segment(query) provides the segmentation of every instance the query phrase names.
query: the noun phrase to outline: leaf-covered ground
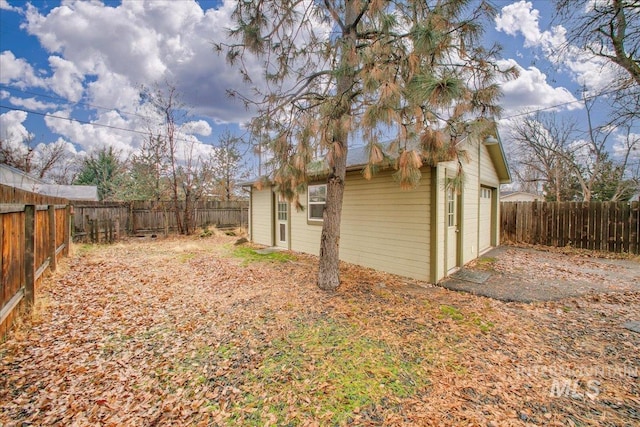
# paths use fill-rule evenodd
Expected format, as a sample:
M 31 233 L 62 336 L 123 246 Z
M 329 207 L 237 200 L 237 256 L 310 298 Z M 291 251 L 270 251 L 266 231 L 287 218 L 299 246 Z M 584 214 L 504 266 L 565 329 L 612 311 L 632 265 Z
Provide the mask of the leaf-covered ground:
M 344 264 L 341 289 L 331 295 L 315 288 L 316 258 L 297 254 L 258 255 L 246 249 L 235 249 L 232 238 L 214 237 L 139 241 L 114 245 L 75 247 L 75 254 L 44 284 L 35 314 L 14 329 L 0 345 L 0 425 L 125 425 L 129 426 L 322 425 L 490 426 L 519 425 L 634 426 L 640 424 L 640 335 L 623 328 L 622 323 L 638 319 L 640 293 L 621 293 L 531 304 L 508 303 L 452 291 Z

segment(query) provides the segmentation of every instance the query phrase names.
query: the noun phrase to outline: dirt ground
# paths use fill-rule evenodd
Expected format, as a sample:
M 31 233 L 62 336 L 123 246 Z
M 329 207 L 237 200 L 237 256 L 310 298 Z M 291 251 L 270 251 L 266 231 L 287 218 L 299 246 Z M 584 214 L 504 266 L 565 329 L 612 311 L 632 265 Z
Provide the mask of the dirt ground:
M 470 271 L 472 280 L 474 272 L 486 273 L 490 277 L 481 283 L 451 277 L 440 284 L 445 288 L 464 291 L 505 301 L 514 301 L 527 302 L 557 300 L 591 294 L 598 294 L 622 292 L 640 292 L 640 261 L 631 259 L 599 258 L 587 252 L 550 248 L 544 250 L 522 247 L 502 246 L 489 251 L 477 261 L 465 266 L 463 274 Z
M 506 302 L 431 285 L 346 264 L 341 267 L 342 286 L 334 293 L 321 292 L 315 285 L 316 257 L 288 253 L 260 256 L 233 246 L 233 238 L 221 236 L 206 238 L 168 238 L 152 242 L 143 240 L 106 246 L 77 246 L 39 293 L 34 314 L 16 326 L 0 345 L 0 425 L 109 426 L 334 426 L 636 426 L 640 424 L 640 335 L 621 326 L 636 319 L 640 310 L 640 292 L 631 288 L 603 294 L 589 293 L 557 300 L 527 303 Z M 486 268 L 518 276 L 522 283 L 545 269 L 521 270 L 522 264 L 508 248 L 504 254 L 514 265 L 501 264 L 501 254 L 484 262 Z M 576 259 L 559 257 L 546 261 L 560 271 L 577 263 Z M 592 275 L 587 258 L 581 274 Z M 523 250 L 521 257 L 534 256 Z

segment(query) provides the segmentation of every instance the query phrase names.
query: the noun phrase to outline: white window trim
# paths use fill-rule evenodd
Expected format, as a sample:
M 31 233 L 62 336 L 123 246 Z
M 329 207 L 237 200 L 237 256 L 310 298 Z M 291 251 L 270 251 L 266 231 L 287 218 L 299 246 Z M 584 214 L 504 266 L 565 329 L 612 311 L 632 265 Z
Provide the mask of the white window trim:
M 314 184 L 308 186 L 307 193 L 307 220 L 313 222 L 319 223 L 323 222 L 323 218 L 311 217 L 311 210 L 310 205 L 326 205 L 326 188 L 327 184 Z M 325 202 L 312 202 L 310 199 L 311 188 L 316 187 L 322 187 L 323 185 L 325 188 Z

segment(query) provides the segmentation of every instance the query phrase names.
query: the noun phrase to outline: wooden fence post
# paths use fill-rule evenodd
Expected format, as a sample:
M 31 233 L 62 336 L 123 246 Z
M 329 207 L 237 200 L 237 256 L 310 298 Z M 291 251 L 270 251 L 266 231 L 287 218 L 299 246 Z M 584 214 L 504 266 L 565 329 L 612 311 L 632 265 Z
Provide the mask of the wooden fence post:
M 70 239 L 72 242 L 75 234 L 75 209 L 73 205 L 68 205 L 69 210 L 65 209 L 65 216 L 68 216 L 68 220 L 70 225 L 69 231 L 70 237 Z M 67 220 L 66 218 L 65 221 Z
M 25 241 L 24 248 L 25 252 L 24 255 L 25 299 L 27 307 L 31 307 L 34 303 L 35 299 L 35 256 L 34 252 L 35 248 L 35 221 L 36 205 L 25 205 L 24 216 L 25 214 L 24 235 Z
M 50 262 L 49 267 L 53 273 L 57 268 L 56 251 L 57 247 L 56 240 L 56 226 L 55 209 L 55 205 L 48 205 L 48 216 L 49 238 L 49 252 Z
M 131 230 L 131 234 L 134 235 L 136 234 L 136 222 L 134 210 L 134 206 L 135 202 L 131 201 L 129 207 L 129 222 Z
M 63 255 L 68 256 L 69 254 L 72 230 L 74 226 L 74 221 L 72 221 L 73 216 L 71 208 L 68 204 L 65 208 L 64 239 L 64 244 Z

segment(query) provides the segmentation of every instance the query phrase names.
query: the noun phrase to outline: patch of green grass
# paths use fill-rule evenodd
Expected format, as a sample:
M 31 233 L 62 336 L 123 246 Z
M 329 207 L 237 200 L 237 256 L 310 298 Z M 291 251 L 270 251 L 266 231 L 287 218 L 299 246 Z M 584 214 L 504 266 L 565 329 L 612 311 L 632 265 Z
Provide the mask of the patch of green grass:
M 479 315 L 473 313 L 470 319 L 471 323 L 478 327 L 481 332 L 485 334 L 490 332 L 495 326 L 493 322 L 482 319 Z
M 478 328 L 481 332 L 485 334 L 491 331 L 495 325 L 493 322 L 486 320 L 476 313 L 471 313 L 467 315 L 463 314 L 459 309 L 448 305 L 441 305 L 440 310 L 442 317 L 448 317 L 460 324 L 472 325 Z
M 456 308 L 452 306 L 446 305 L 442 305 L 440 306 L 440 310 L 441 314 L 445 317 L 448 317 L 457 322 L 464 320 L 464 315 Z
M 410 357 L 392 349 L 385 342 L 363 336 L 352 325 L 323 319 L 312 324 L 300 324 L 285 338 L 275 341 L 265 354 L 262 364 L 255 370 L 245 375 L 245 393 L 232 409 L 237 415 L 233 420 L 244 425 L 264 425 L 267 420 L 277 418 L 277 425 L 296 425 L 310 418 L 320 420 L 327 425 L 339 425 L 347 423 L 359 409 L 372 408 L 391 398 L 402 398 L 415 394 L 429 384 L 422 359 Z M 292 396 L 304 396 L 305 399 L 292 399 Z M 266 400 L 260 396 L 270 396 Z M 255 389 L 256 384 L 262 385 Z
M 121 333 L 114 333 L 109 335 L 103 343 L 101 350 L 103 355 L 112 356 L 121 353 L 127 349 L 134 338 L 132 335 Z
M 467 368 L 464 366 L 458 363 L 453 360 L 448 360 L 446 363 L 447 367 L 457 375 L 460 376 L 466 376 L 468 372 Z
M 203 238 L 210 237 L 215 235 L 215 231 L 210 229 L 209 226 L 204 226 L 204 227 L 201 232 L 200 231 L 199 237 Z
M 252 248 L 244 246 L 234 247 L 232 251 L 232 256 L 242 259 L 242 265 L 246 265 L 253 262 L 285 262 L 295 260 L 295 256 L 290 253 L 283 251 L 276 251 L 269 253 L 263 254 L 256 252 L 256 250 Z
M 235 354 L 237 350 L 235 346 L 230 343 L 226 343 L 228 344 L 222 344 L 216 348 L 216 354 L 219 358 L 223 359 L 227 359 L 231 358 Z
M 183 253 L 178 257 L 178 261 L 181 263 L 186 263 L 190 260 L 194 258 L 197 255 L 194 253 Z

